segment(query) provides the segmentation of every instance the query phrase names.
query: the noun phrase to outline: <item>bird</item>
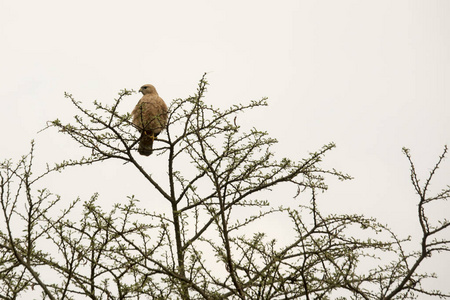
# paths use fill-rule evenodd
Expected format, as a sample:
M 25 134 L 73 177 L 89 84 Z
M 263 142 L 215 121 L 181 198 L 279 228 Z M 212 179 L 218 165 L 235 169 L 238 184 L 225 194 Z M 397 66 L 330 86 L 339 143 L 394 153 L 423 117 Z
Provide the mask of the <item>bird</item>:
M 168 109 L 166 104 L 162 98 L 158 94 L 155 87 L 150 84 L 144 84 L 139 90 L 143 95 L 135 107 L 132 112 L 132 122 L 141 133 L 138 149 L 139 154 L 146 156 L 152 155 L 153 150 L 153 140 L 164 130 L 167 125 L 168 115 Z

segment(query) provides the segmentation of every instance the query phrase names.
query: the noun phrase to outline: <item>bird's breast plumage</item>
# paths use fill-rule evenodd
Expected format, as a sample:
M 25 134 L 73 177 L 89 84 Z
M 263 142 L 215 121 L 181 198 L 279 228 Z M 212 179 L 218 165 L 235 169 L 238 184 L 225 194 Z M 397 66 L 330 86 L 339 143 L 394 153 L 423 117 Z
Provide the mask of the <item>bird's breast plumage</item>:
M 145 94 L 140 100 L 132 112 L 133 123 L 139 130 L 143 130 L 147 131 L 156 135 L 162 131 L 167 125 L 168 111 L 167 106 L 163 100 L 156 94 Z

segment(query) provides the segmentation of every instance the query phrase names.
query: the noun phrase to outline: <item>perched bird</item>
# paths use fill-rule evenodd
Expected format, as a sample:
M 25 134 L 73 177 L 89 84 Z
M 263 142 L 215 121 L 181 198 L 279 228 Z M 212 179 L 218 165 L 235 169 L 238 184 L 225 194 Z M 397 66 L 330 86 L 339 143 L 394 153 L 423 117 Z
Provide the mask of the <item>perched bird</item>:
M 133 123 L 141 133 L 141 139 L 139 143 L 138 152 L 142 155 L 149 156 L 152 152 L 152 146 L 154 140 L 162 130 L 166 127 L 168 118 L 168 108 L 162 98 L 160 98 L 154 86 L 150 84 L 147 84 L 142 86 L 139 90 L 143 95 L 132 112 Z

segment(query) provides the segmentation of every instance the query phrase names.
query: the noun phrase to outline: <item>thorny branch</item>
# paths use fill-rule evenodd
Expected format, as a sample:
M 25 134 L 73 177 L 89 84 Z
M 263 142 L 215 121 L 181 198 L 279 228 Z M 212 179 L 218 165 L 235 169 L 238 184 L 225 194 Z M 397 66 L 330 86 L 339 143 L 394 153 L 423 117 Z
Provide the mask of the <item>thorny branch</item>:
M 239 126 L 239 116 L 249 110 L 267 106 L 266 98 L 221 110 L 204 102 L 208 84 L 204 75 L 194 95 L 183 99 L 174 99 L 170 105 L 167 131 L 155 141 L 155 154 L 147 159 L 164 161 L 167 186 L 154 179 L 135 151 L 140 136 L 130 121 L 130 114 L 121 112 L 123 103 L 134 91 L 122 90 L 111 106 L 95 101 L 93 111 L 69 94 L 64 95 L 72 102 L 77 113 L 72 124 L 58 120 L 50 121 L 47 128 L 56 128 L 87 150 L 85 156 L 61 162 L 39 174 L 32 174 L 33 149 L 15 165 L 9 159 L 0 164 L 1 193 L 0 262 L 0 299 L 14 299 L 36 290 L 49 299 L 70 299 L 81 296 L 97 299 L 139 299 L 145 296 L 154 299 L 324 299 L 344 295 L 357 299 L 411 299 L 420 294 L 449 298 L 449 294 L 424 288 L 422 283 L 434 274 L 418 273 L 419 266 L 434 253 L 448 252 L 450 240 L 444 236 L 450 226 L 448 220 L 430 221 L 427 209 L 431 203 L 444 202 L 450 197 L 450 187 L 432 195 L 429 186 L 447 154 L 447 146 L 422 185 L 408 149 L 403 150 L 410 164 L 411 181 L 418 196 L 418 221 L 422 230 L 421 244 L 417 251 L 407 252 L 404 245 L 411 239 L 398 237 L 394 232 L 374 219 L 356 215 L 321 215 L 319 208 L 318 192 L 327 189 L 325 178 L 352 179 L 349 175 L 320 166 L 324 157 L 335 145 L 330 143 L 301 160 L 277 159 L 271 147 L 278 142 L 266 132 L 253 128 L 245 130 Z M 143 176 L 158 193 L 172 213 L 166 216 L 162 211 L 149 212 L 146 208 L 149 199 L 138 199 L 131 195 L 127 202 L 119 200 L 110 211 L 104 211 L 98 204 L 98 193 L 83 203 L 79 198 L 68 205 L 47 189 L 36 189 L 36 183 L 49 174 L 73 166 L 85 166 L 106 160 L 116 160 L 133 165 L 138 176 Z M 296 203 L 275 207 L 271 199 L 280 196 L 278 188 L 289 184 L 297 190 Z M 286 242 L 280 242 L 267 226 L 269 218 L 290 222 L 290 227 L 283 229 L 283 235 L 291 238 Z M 394 258 L 383 265 L 384 257 Z M 377 267 L 363 268 L 371 263 Z M 76 209 L 82 203 L 82 212 Z

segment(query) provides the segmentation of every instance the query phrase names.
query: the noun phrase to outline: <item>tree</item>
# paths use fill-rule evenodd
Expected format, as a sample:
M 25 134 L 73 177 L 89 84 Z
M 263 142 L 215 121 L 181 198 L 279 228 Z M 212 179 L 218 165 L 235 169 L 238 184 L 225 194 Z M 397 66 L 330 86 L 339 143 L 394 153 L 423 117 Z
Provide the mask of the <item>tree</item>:
M 320 164 L 326 153 L 336 146 L 331 142 L 302 160 L 276 159 L 271 147 L 277 142 L 265 132 L 253 128 L 245 133 L 236 122 L 239 114 L 266 105 L 266 99 L 221 110 L 208 105 L 203 101 L 208 81 L 203 77 L 194 96 L 174 100 L 170 105 L 167 138 L 155 142 L 154 155 L 167 162 L 167 170 L 158 170 L 166 175 L 167 184 L 157 181 L 139 161 L 135 148 L 139 140 L 138 132 L 132 125 L 129 114 L 120 114 L 118 108 L 124 98 L 133 94 L 133 90 L 122 90 L 111 106 L 94 101 L 95 110 L 89 110 L 69 93 L 65 95 L 81 115 L 76 115 L 72 124 L 55 120 L 49 123 L 49 128 L 56 128 L 90 152 L 87 156 L 50 166 L 41 174 L 33 175 L 34 142 L 29 153 L 16 163 L 6 159 L 1 165 L 1 171 L 0 294 L 0 299 L 16 299 L 33 291 L 39 291 L 43 299 L 75 299 L 80 297 L 94 299 L 326 299 L 347 296 L 352 299 L 413 299 L 415 295 L 426 294 L 450 299 L 450 294 L 423 289 L 422 282 L 434 275 L 417 272 L 419 267 L 432 253 L 449 252 L 450 239 L 442 234 L 448 232 L 449 220 L 431 222 L 426 210 L 431 203 L 446 201 L 450 196 L 450 186 L 435 195 L 429 195 L 430 182 L 447 154 L 447 146 L 424 183 L 420 184 L 409 149 L 403 149 L 411 168 L 411 180 L 418 197 L 418 217 L 422 230 L 421 242 L 416 251 L 406 252 L 404 245 L 410 238 L 401 238 L 386 226 L 373 219 L 358 215 L 322 215 L 319 209 L 318 192 L 326 190 L 325 178 L 331 176 L 345 181 L 352 178 L 336 170 L 323 169 Z M 78 199 L 60 209 L 62 198 L 46 189 L 35 189 L 36 183 L 49 174 L 73 166 L 84 166 L 106 160 L 119 160 L 134 167 L 138 176 L 143 176 L 170 210 L 170 215 L 146 210 L 151 199 L 137 199 L 131 195 L 127 201 L 120 201 L 108 212 L 98 205 L 98 193 L 85 201 Z M 280 241 L 265 231 L 264 221 L 273 215 L 291 223 L 290 241 Z M 277 207 L 266 198 L 279 187 L 296 189 L 295 204 L 286 200 L 286 205 Z M 81 205 L 83 209 L 81 214 L 75 209 Z

